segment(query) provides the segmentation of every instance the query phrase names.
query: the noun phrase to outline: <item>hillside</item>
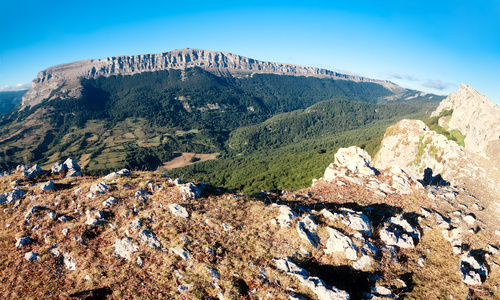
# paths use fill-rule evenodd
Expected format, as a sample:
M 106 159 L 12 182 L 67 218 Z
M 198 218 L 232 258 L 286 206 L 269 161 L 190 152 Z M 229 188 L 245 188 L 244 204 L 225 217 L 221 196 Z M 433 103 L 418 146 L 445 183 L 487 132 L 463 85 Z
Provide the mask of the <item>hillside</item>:
M 4 91 L 0 92 L 0 115 L 3 114 L 11 112 L 12 110 L 22 102 L 22 96 L 28 91 L 24 90 L 21 90 L 23 91 Z
M 113 299 L 122 298 L 217 299 L 391 299 L 456 298 L 495 299 L 499 297 L 500 231 L 489 221 L 480 218 L 492 208 L 484 208 L 481 200 L 462 187 L 436 185 L 430 178 L 418 179 L 397 168 L 375 169 L 368 154 L 359 147 L 340 149 L 320 180 L 315 180 L 312 187 L 295 191 L 262 192 L 250 196 L 203 184 L 186 183 L 155 172 L 131 172 L 123 170 L 100 177 L 79 176 L 79 166 L 70 159 L 51 168 L 51 172 L 20 166 L 12 174 L 0 177 L 0 200 L 3 210 L 0 214 L 2 298 L 19 298 Z
M 78 93 L 61 86 L 51 89 L 49 98 L 35 105 L 26 105 L 0 119 L 0 169 L 10 169 L 21 163 L 38 164 L 45 168 L 67 157 L 74 157 L 85 170 L 93 174 L 103 174 L 119 168 L 154 170 L 176 158 L 177 153 L 190 153 L 217 156 L 216 161 L 199 162 L 186 168 L 168 171 L 174 175 L 191 180 L 201 180 L 222 186 L 239 186 L 247 191 L 261 189 L 303 187 L 322 172 L 318 167 L 306 168 L 301 179 L 279 175 L 282 170 L 296 164 L 293 158 L 280 165 L 281 170 L 270 168 L 270 177 L 283 178 L 280 182 L 272 182 L 250 177 L 234 185 L 242 173 L 250 173 L 251 160 L 260 160 L 266 166 L 266 161 L 284 158 L 282 149 L 313 159 L 326 150 L 334 151 L 340 147 L 356 144 L 375 148 L 386 127 L 403 118 L 422 118 L 436 107 L 442 97 L 403 89 L 388 88 L 385 83 L 373 80 L 312 73 L 303 77 L 299 71 L 273 72 L 264 70 L 243 74 L 244 64 L 229 73 L 201 67 L 181 64 L 167 70 L 146 68 L 136 72 L 121 74 L 110 73 L 79 77 L 68 71 L 69 66 L 55 67 L 44 73 L 47 78 L 34 85 L 32 92 L 41 87 L 50 89 L 49 78 L 78 80 Z M 222 177 L 216 178 L 212 176 L 223 165 L 229 166 Z

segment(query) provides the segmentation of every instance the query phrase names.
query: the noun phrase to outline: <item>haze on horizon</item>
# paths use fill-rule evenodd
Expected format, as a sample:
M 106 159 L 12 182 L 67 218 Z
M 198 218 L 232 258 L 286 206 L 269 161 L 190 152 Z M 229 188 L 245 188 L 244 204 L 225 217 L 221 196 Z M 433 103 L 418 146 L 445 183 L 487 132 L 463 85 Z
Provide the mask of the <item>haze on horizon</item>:
M 51 66 L 80 60 L 103 58 L 112 56 L 157 53 L 188 47 L 229 52 L 261 60 L 324 68 L 343 73 L 388 80 L 408 88 L 439 94 L 447 94 L 463 83 L 469 85 L 500 105 L 500 90 L 498 86 L 500 63 L 500 2 L 494 0 L 478 1 L 419 1 L 411 2 L 389 1 L 377 2 L 360 0 L 350 1 L 316 1 L 308 3 L 301 1 L 238 1 L 196 2 L 143 1 L 139 4 L 134 1 L 87 1 L 84 5 L 59 1 L 25 1 L 22 8 L 14 2 L 3 3 L 0 13 L 0 31 L 3 41 L 0 45 L 0 90 L 14 89 L 28 86 L 37 73 Z

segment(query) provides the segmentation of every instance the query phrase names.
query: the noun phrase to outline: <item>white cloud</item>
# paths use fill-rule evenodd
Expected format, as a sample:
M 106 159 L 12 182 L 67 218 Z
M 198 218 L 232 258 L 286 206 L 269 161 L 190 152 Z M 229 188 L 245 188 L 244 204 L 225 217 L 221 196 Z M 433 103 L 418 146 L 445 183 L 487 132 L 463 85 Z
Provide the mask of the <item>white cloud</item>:
M 6 85 L 2 87 L 0 87 L 0 92 L 5 91 L 16 91 L 25 90 L 31 88 L 31 83 L 26 83 L 22 84 L 18 84 L 14 86 Z
M 426 83 L 423 84 L 423 86 L 439 90 L 443 90 L 453 85 L 452 83 L 446 83 L 440 80 L 433 80 L 429 79 Z
M 411 81 L 419 81 L 419 79 L 411 75 L 408 75 L 396 73 L 391 73 L 390 76 L 395 79 L 399 79 Z

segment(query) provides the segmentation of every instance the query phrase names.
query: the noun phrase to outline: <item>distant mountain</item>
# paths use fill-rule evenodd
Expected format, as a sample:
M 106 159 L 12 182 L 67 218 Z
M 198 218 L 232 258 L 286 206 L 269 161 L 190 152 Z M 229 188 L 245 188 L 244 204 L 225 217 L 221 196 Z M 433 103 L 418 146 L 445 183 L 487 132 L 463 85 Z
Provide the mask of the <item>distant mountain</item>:
M 4 91 L 0 92 L 0 115 L 11 111 L 22 102 L 22 96 L 28 91 L 26 90 L 22 90 L 20 91 Z
M 375 83 L 391 91 L 391 95 L 384 96 L 395 100 L 415 96 L 413 93 L 408 94 L 409 91 L 389 81 L 372 79 L 364 77 L 341 74 L 333 71 L 319 68 L 280 63 L 261 61 L 225 52 L 185 48 L 185 49 L 168 51 L 163 53 L 113 57 L 80 61 L 51 67 L 39 73 L 37 77 L 33 82 L 33 86 L 23 98 L 23 106 L 33 106 L 45 99 L 50 99 L 81 96 L 82 89 L 80 78 L 95 79 L 101 76 L 128 75 L 173 69 L 181 69 L 198 67 L 222 77 L 250 77 L 256 74 L 269 74 L 303 76 L 308 76 L 358 82 L 368 82 Z M 399 95 L 394 98 L 392 94 Z
M 331 155 L 334 149 L 352 144 L 364 145 L 373 150 L 387 126 L 405 117 L 422 118 L 436 108 L 442 97 L 401 88 L 390 82 L 347 76 L 321 69 L 259 61 L 221 52 L 185 49 L 168 52 L 161 55 L 147 55 L 86 61 L 52 67 L 40 73 L 32 88 L 24 97 L 22 108 L 0 118 L 0 168 L 8 169 L 22 162 L 46 167 L 63 158 L 72 157 L 89 172 L 103 173 L 122 167 L 153 170 L 168 162 L 167 169 L 192 164 L 184 168 L 169 171 L 189 178 L 228 186 L 236 182 L 237 188 L 258 189 L 275 187 L 304 186 L 320 170 L 311 165 L 305 165 L 303 172 L 286 176 L 273 176 L 289 165 L 301 166 L 295 162 L 302 155 L 312 160 Z M 269 173 L 269 177 L 254 178 L 253 168 L 261 164 L 261 170 Z M 199 161 L 200 155 L 205 159 L 218 157 L 216 161 Z M 274 177 L 284 181 L 268 181 Z M 170 161 L 185 161 L 180 165 Z M 291 179 L 298 174 L 307 175 Z

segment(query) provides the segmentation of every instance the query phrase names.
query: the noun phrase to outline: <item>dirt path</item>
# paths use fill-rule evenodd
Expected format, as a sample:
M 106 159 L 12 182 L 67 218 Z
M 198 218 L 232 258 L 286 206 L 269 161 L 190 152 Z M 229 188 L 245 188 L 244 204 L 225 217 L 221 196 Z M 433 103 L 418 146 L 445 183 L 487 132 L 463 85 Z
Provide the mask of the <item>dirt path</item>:
M 164 163 L 163 166 L 164 169 L 169 170 L 189 165 L 195 163 L 210 160 L 216 159 L 217 157 L 220 153 L 206 154 L 184 153 L 176 153 L 178 152 L 174 153 L 176 157 L 170 161 Z M 193 157 L 199 159 L 195 162 L 190 162 Z

